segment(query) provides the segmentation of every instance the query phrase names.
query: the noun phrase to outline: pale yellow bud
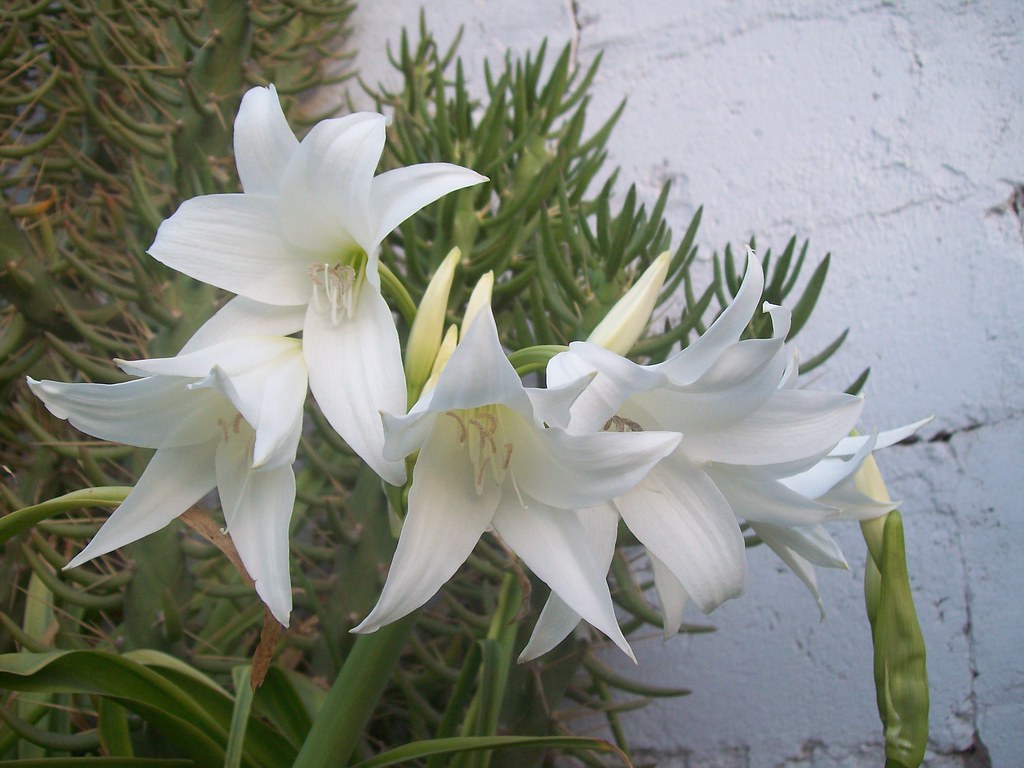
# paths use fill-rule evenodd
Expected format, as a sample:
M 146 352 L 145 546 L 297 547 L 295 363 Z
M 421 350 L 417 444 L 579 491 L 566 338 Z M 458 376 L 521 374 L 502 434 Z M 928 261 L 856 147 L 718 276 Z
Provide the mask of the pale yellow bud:
M 869 455 L 854 476 L 854 485 L 857 491 L 874 500 L 884 502 L 890 501 L 890 497 L 878 466 L 873 455 Z M 862 534 L 867 544 L 872 558 L 878 566 L 881 562 L 883 532 L 887 515 L 883 515 L 879 517 L 861 522 Z
M 490 305 L 494 279 L 493 271 L 489 271 L 479 279 L 467 303 L 460 335 L 464 337 L 472 321 L 483 307 Z
M 456 267 L 461 257 L 460 248 L 454 247 L 442 262 L 427 286 L 413 322 L 406 348 L 405 365 L 407 380 L 411 390 L 417 391 L 430 375 L 435 359 L 441 344 L 448 299 Z
M 446 332 L 435 357 L 431 373 L 422 390 L 424 394 L 430 391 L 436 386 L 439 376 L 456 348 L 458 340 L 458 328 L 454 325 L 450 325 Z
M 646 328 L 667 275 L 671 259 L 671 253 L 667 251 L 658 256 L 634 285 L 611 309 L 586 340 L 621 355 L 627 354 Z

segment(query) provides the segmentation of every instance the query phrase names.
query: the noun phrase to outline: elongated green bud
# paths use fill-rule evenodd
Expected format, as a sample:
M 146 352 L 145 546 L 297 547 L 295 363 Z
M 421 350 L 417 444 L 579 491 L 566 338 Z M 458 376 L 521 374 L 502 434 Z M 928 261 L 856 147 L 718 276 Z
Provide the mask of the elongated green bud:
M 441 344 L 448 299 L 456 267 L 461 257 L 461 250 L 455 246 L 446 256 L 431 279 L 419 304 L 406 346 L 405 365 L 407 379 L 410 391 L 418 392 L 429 377 L 437 354 Z
M 872 630 L 877 705 L 884 732 L 887 768 L 917 768 L 923 760 L 928 734 L 929 696 L 926 663 L 926 649 L 914 607 L 908 577 L 902 521 L 898 511 L 860 523 L 870 553 L 865 574 L 865 603 Z M 889 500 L 889 494 L 874 458 L 869 456 L 855 477 L 855 485 L 860 492 L 879 500 Z
M 902 522 L 898 510 L 887 514 L 884 531 L 883 560 L 876 618 L 873 634 L 875 650 L 874 670 L 878 705 L 884 729 L 887 768 L 919 768 L 925 753 L 928 734 L 929 697 L 926 663 L 926 649 L 914 607 L 907 573 Z
M 671 253 L 667 251 L 660 254 L 628 292 L 616 303 L 588 337 L 587 341 L 596 344 L 620 355 L 626 355 L 641 335 L 647 326 L 659 294 L 666 278 L 671 258 Z

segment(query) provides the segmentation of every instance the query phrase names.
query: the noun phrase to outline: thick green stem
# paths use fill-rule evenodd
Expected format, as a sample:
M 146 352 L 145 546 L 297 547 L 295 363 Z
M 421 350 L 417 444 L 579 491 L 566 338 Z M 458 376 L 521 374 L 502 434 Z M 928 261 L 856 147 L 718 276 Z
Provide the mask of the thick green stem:
M 347 765 L 382 692 L 389 681 L 416 620 L 416 612 L 369 634 L 359 637 L 334 683 L 294 763 L 292 768 L 330 768 Z

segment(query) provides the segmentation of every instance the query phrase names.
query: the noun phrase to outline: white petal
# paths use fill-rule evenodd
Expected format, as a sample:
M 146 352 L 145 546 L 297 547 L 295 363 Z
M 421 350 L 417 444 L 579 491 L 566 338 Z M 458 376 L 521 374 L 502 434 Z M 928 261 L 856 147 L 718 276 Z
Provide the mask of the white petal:
M 482 494 L 476 493 L 472 466 L 461 450 L 458 425 L 452 419 L 438 419 L 418 458 L 413 473 L 413 482 L 409 495 L 409 509 L 385 585 L 378 603 L 364 621 L 351 631 L 362 633 L 372 632 L 420 607 L 435 594 L 469 556 L 480 537 L 490 524 L 501 494 L 499 487 L 487 483 Z
M 772 550 L 801 580 L 812 594 L 818 606 L 821 620 L 825 619 L 824 604 L 818 589 L 815 571 L 812 565 L 808 561 L 776 539 L 773 533 L 766 534 L 761 526 L 754 526 L 755 530 Z
M 930 416 L 917 422 L 890 430 L 879 432 L 875 443 L 875 449 L 882 449 L 900 442 L 915 434 L 918 430 L 932 421 L 935 416 Z M 861 448 L 871 438 L 870 434 L 843 438 L 831 452 L 830 456 L 851 456 L 858 452 Z
M 877 433 L 865 441 L 854 455 L 847 460 L 831 456 L 826 457 L 804 472 L 784 478 L 780 481 L 787 487 L 809 498 L 820 498 L 844 482 L 853 478 L 875 446 Z
M 660 464 L 635 488 L 615 501 L 626 525 L 656 558 L 660 559 L 705 613 L 743 592 L 746 574 L 746 561 L 742 534 L 727 501 L 704 473 L 677 455 Z
M 896 500 L 876 500 L 859 491 L 851 484 L 846 484 L 833 489 L 821 497 L 820 501 L 840 510 L 834 519 L 864 521 L 876 518 L 900 506 L 900 502 Z
M 459 343 L 440 376 L 437 385 L 430 394 L 430 411 L 441 412 L 496 404 L 505 405 L 532 421 L 533 408 L 522 383 L 501 347 L 492 313 L 488 305 L 481 310 L 477 319 Z
M 469 169 L 446 163 L 426 163 L 394 169 L 386 172 L 373 179 L 370 195 L 370 209 L 375 214 L 376 226 L 367 251 L 373 250 L 394 229 L 417 211 L 451 192 L 487 181 L 487 178 Z
M 727 347 L 738 341 L 760 303 L 764 285 L 763 269 L 753 252 L 748 250 L 746 273 L 737 294 L 731 303 L 700 338 L 685 349 L 657 367 L 679 385 L 694 381 L 708 369 Z
M 206 377 L 214 366 L 218 367 L 232 377 L 254 370 L 271 362 L 280 357 L 294 354 L 300 347 L 300 342 L 296 339 L 274 336 L 247 336 L 221 342 L 172 357 L 147 359 L 134 361 L 117 360 L 119 367 L 131 375 L 150 376 L 156 375 L 195 378 Z
M 725 428 L 753 412 L 768 400 L 777 390 L 786 366 L 786 358 L 781 340 L 747 340 L 728 347 L 709 369 L 695 382 L 682 386 L 664 386 L 637 395 L 634 401 L 656 417 L 655 427 L 683 432 L 688 436 L 718 431 Z
M 386 413 L 382 414 L 385 439 L 383 454 L 386 459 L 396 461 L 404 458 L 419 450 L 429 435 L 438 414 L 424 411 L 411 412 L 405 416 L 395 416 Z
M 161 449 L 156 452 L 134 488 L 125 500 L 111 515 L 83 551 L 69 562 L 66 568 L 74 567 L 139 539 L 161 529 L 196 503 L 214 487 L 214 442 L 199 446 L 189 446 Z
M 28 380 L 28 384 L 33 393 L 41 399 L 54 416 L 67 420 L 78 429 L 97 438 L 139 447 L 156 448 L 195 444 L 208 441 L 219 433 L 215 418 L 226 405 L 221 397 L 212 392 L 192 392 L 187 387 L 188 379 L 156 376 L 116 384 L 70 383 Z
M 537 419 L 546 424 L 563 429 L 568 427 L 571 417 L 571 408 L 581 394 L 589 385 L 596 374 L 590 374 L 561 386 L 549 386 L 545 388 L 526 388 L 526 392 L 533 406 Z
M 649 552 L 648 553 L 654 575 L 654 579 L 663 617 L 663 637 L 668 639 L 678 633 L 682 625 L 684 609 L 689 597 L 682 585 L 663 562 Z
M 554 648 L 576 627 L 581 617 L 552 591 L 542 611 L 528 642 L 519 658 L 519 662 L 525 662 L 537 657 Z M 574 512 L 582 525 L 586 542 L 592 551 L 599 570 L 606 573 L 614 556 L 619 514 L 610 503 Z
M 236 194 L 221 194 L 197 197 L 185 201 L 172 216 L 162 223 L 148 253 L 162 263 L 191 277 L 261 302 L 279 305 L 298 305 L 308 301 L 311 290 L 311 283 L 306 270 L 312 259 L 286 243 L 279 228 L 275 199 L 256 195 Z
M 863 399 L 849 395 L 799 390 L 780 390 L 755 411 L 737 422 L 712 432 L 684 438 L 683 447 L 690 457 L 699 461 L 717 461 L 734 464 L 764 465 L 817 460 L 825 455 L 853 428 L 863 406 Z
M 323 261 L 332 263 L 337 256 L 357 245 L 369 253 L 373 227 L 369 205 L 372 179 L 383 149 L 385 136 L 385 118 L 374 113 L 356 113 L 340 118 L 321 121 L 309 131 L 292 157 L 281 183 L 280 197 L 282 222 L 287 240 L 307 252 L 321 254 Z M 372 283 L 377 280 L 375 266 L 368 273 Z
M 635 658 L 617 622 L 605 575 L 588 546 L 580 546 L 586 535 L 578 518 L 571 513 L 547 507 L 532 500 L 527 508 L 522 507 L 514 494 L 506 493 L 494 515 L 493 527 L 506 543 L 540 579 L 546 583 L 565 603 L 608 637 L 635 662 Z
M 300 349 L 297 354 L 282 357 L 265 378 L 261 390 L 260 411 L 255 423 L 256 439 L 253 452 L 253 466 L 267 468 L 291 465 L 295 460 L 299 440 L 301 436 L 307 387 L 307 371 L 304 357 Z
M 289 524 L 295 501 L 295 478 L 290 465 L 266 470 L 249 468 L 248 453 L 232 450 L 232 446 L 220 443 L 216 456 L 217 483 L 229 534 L 249 575 L 254 580 L 257 593 L 281 624 L 288 626 L 292 603 L 289 563 Z
M 822 525 L 802 526 L 781 526 L 763 523 L 752 523 L 751 527 L 774 551 L 778 547 L 783 547 L 794 552 L 809 563 L 823 567 L 848 570 L 848 564 L 839 546 Z
M 398 486 L 406 482 L 404 462 L 385 459 L 383 455 L 384 436 L 381 413 L 402 413 L 405 407 L 406 387 L 399 338 L 391 312 L 381 294 L 368 285 L 363 285 L 352 318 L 341 317 L 337 324 L 332 321 L 330 308 L 310 305 L 303 331 L 303 348 L 308 368 L 310 388 L 328 422 L 359 456 L 387 482 Z
M 581 616 L 556 595 L 553 591 L 549 596 L 542 610 L 527 644 L 517 659 L 519 663 L 530 661 L 552 650 L 572 632 L 581 620 Z
M 179 352 L 179 356 L 231 339 L 243 336 L 287 336 L 302 329 L 306 309 L 305 302 L 299 305 L 281 306 L 262 303 L 242 296 L 236 296 L 228 302 L 200 327 Z
M 273 85 L 268 88 L 256 87 L 251 89 L 243 96 L 234 125 L 234 153 L 239 176 L 245 192 L 251 194 L 277 194 L 287 164 L 299 145 L 285 118 L 275 89 Z
M 773 523 L 781 525 L 804 525 L 815 524 L 838 517 L 840 511 L 836 508 L 807 497 L 789 489 L 768 472 L 756 467 L 712 464 L 704 469 L 726 498 L 736 517 L 751 521 Z
M 277 337 L 244 337 L 239 339 L 221 343 L 176 357 L 121 363 L 128 372 L 163 374 L 192 377 L 197 380 L 188 386 L 197 395 L 205 389 L 219 392 L 256 432 L 254 466 L 288 466 L 294 461 L 302 425 L 302 410 L 307 390 L 307 372 L 301 344 L 297 339 Z M 233 420 L 235 414 L 229 413 L 221 419 Z M 216 419 L 210 419 L 211 424 L 220 424 Z
M 626 492 L 635 485 L 661 460 L 672 452 L 679 443 L 680 436 L 676 433 L 658 432 L 617 433 L 613 432 L 573 435 L 558 429 L 539 429 L 519 419 L 507 425 L 513 447 L 510 459 L 510 468 L 515 480 L 524 492 L 548 505 L 564 509 L 577 509 L 594 506 Z

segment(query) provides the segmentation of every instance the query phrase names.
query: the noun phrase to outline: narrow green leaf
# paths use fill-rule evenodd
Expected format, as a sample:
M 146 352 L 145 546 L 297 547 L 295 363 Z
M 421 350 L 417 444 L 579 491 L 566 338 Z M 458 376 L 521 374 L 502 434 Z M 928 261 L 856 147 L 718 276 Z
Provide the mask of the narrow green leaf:
M 449 696 L 448 702 L 440 724 L 437 729 L 436 734 L 438 739 L 454 737 L 458 729 L 459 719 L 469 704 L 474 682 L 480 667 L 482 656 L 480 644 L 473 644 L 463 663 L 462 668 Z M 445 763 L 440 760 L 440 755 L 432 755 L 426 764 L 427 768 L 445 768 Z
M 254 700 L 254 711 L 264 718 L 280 732 L 297 751 L 310 730 L 312 719 L 302 697 L 296 689 L 288 673 L 272 665 L 263 684 L 256 692 Z M 304 684 L 313 685 L 308 678 L 302 677 Z
M 235 701 L 228 736 L 224 768 L 240 768 L 249 715 L 253 700 L 253 691 L 250 683 L 251 665 L 235 667 L 232 671 L 232 679 L 235 691 Z
M 793 307 L 791 329 L 787 339 L 791 339 L 796 336 L 808 320 L 821 293 L 830 263 L 830 254 L 827 254 L 815 270 L 799 299 Z
M 847 328 L 823 350 L 807 360 L 802 362 L 799 367 L 799 371 L 801 375 L 808 373 L 826 362 L 840 347 L 845 341 L 850 330 Z
M 122 503 L 132 488 L 123 486 L 109 486 L 75 491 L 45 502 L 14 511 L 0 519 L 0 544 L 28 528 L 59 513 L 92 506 L 116 506 Z
M 0 655 L 0 689 L 49 693 L 86 693 L 110 697 L 151 722 L 184 752 L 200 762 L 219 765 L 223 762 L 226 728 L 183 691 L 170 683 L 153 670 L 114 654 L 98 651 L 59 651 L 45 654 L 20 653 Z
M 106 697 L 100 697 L 98 705 L 98 728 L 100 744 L 108 755 L 116 757 L 132 757 L 134 753 L 131 741 L 131 737 L 125 708 Z
M 860 394 L 870 374 L 871 368 L 867 366 L 861 373 L 845 391 L 848 394 L 855 395 Z
M 577 737 L 505 736 L 486 736 L 482 737 L 457 737 L 416 742 L 393 749 L 357 764 L 354 768 L 386 768 L 433 755 L 443 755 L 471 751 L 516 748 L 544 748 L 577 751 L 590 751 L 614 755 L 622 760 L 625 766 L 633 766 L 626 754 L 608 742 L 597 739 Z
M 168 758 L 141 758 L 113 756 L 109 757 L 74 757 L 12 760 L 4 763 L 5 768 L 196 768 L 197 763 L 191 759 Z

